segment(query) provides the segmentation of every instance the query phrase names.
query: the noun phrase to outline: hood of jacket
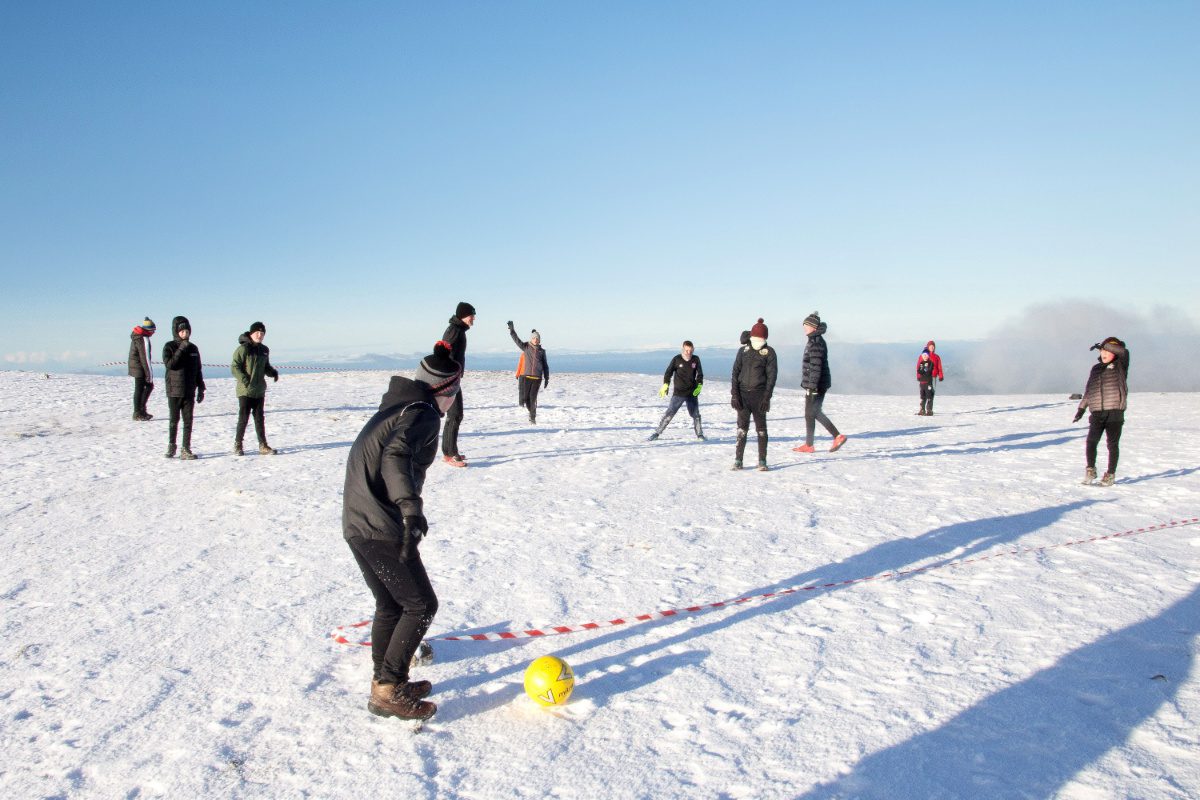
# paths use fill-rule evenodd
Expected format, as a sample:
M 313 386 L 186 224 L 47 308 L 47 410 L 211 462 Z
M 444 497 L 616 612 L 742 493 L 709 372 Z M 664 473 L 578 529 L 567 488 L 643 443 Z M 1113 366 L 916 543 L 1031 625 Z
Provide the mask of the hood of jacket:
M 808 336 L 822 336 L 827 330 L 828 327 L 826 322 L 821 322 L 815 329 L 812 333 L 808 334 Z
M 191 329 L 190 321 L 184 316 L 175 316 L 172 321 L 171 327 L 173 339 L 180 340 L 179 331 L 181 327 L 185 327 Z
M 468 331 L 471 327 L 456 316 L 451 316 L 448 321 L 448 324 L 455 326 L 459 328 L 464 332 Z
M 422 402 L 433 403 L 433 393 L 426 387 L 407 377 L 395 375 L 391 377 L 388 389 L 384 394 L 379 407 L 380 411 L 400 405 L 416 402 Z

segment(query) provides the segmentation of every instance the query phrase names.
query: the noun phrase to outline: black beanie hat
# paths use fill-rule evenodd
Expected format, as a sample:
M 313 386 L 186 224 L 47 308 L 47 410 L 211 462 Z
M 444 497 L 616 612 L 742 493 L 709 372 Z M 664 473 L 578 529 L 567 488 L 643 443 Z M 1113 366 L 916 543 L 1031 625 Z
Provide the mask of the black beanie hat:
M 458 385 L 461 378 L 462 369 L 458 362 L 453 359 L 449 345 L 443 341 L 439 341 L 435 345 L 432 353 L 421 360 L 415 372 L 414 380 L 427 384 L 435 394 L 451 395 L 458 391 Z
M 464 301 L 459 303 L 456 308 L 455 315 L 457 318 L 462 319 L 468 316 L 472 316 L 476 314 L 474 306 Z
M 191 326 L 189 321 L 186 317 L 181 315 L 182 316 L 176 316 L 172 321 L 172 331 L 173 335 L 178 334 L 179 331 L 184 329 L 191 330 Z
M 255 321 L 257 322 L 252 323 L 249 329 L 250 334 L 251 333 L 259 331 L 266 333 L 266 327 L 264 323 L 260 321 Z

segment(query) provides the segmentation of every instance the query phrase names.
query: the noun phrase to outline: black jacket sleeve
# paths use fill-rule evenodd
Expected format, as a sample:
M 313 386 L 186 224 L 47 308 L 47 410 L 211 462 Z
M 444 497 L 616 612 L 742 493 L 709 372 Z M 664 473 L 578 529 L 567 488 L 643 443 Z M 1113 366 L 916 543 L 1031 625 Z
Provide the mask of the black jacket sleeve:
M 682 357 L 677 355 L 669 362 L 663 377 L 663 383 L 670 384 L 673 375 Z

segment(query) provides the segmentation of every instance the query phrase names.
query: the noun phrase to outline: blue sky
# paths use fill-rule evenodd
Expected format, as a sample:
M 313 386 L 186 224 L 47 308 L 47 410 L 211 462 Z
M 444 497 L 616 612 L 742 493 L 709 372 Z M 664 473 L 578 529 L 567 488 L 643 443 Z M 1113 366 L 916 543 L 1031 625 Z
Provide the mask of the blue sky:
M 164 328 L 175 313 L 190 316 L 206 360 L 223 358 L 252 320 L 262 319 L 277 356 L 422 351 L 438 337 L 459 299 L 480 309 L 471 348 L 509 348 L 504 321 L 541 329 L 548 349 L 621 349 L 673 345 L 683 338 L 727 347 L 761 315 L 777 339 L 799 339 L 799 320 L 819 308 L 834 338 L 864 342 L 978 338 L 992 333 L 1031 305 L 1072 297 L 1147 315 L 1167 304 L 1196 319 L 1200 292 L 1200 3 L 938 3 L 149 3 L 12 3 L 0 7 L 0 271 L 0 366 L 124 359 L 129 328 L 148 313 Z

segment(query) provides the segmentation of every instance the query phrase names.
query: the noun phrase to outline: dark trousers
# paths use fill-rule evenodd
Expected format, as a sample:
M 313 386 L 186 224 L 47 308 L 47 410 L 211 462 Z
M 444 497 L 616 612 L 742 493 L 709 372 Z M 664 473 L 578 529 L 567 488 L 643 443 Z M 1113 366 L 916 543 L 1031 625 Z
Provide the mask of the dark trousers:
M 668 407 L 655 432 L 658 436 L 666 429 L 681 406 L 686 405 L 689 414 L 693 421 L 693 426 L 697 436 L 702 435 L 701 420 L 697 398 L 691 395 L 678 396 L 673 394 L 670 399 Z
M 813 446 L 816 422 L 820 422 L 832 437 L 839 436 L 839 431 L 823 412 L 823 402 L 826 392 L 824 390 L 806 394 L 805 405 L 806 445 Z
M 519 383 L 519 404 L 528 409 L 531 423 L 536 421 L 537 398 L 541 385 L 541 378 L 532 378 L 524 376 L 518 379 Z
M 349 546 L 376 603 L 371 635 L 373 678 L 379 682 L 401 684 L 408 681 L 410 663 L 438 609 L 438 601 L 419 555 L 407 562 L 401 558 L 399 545 L 391 542 L 359 539 L 349 540 Z
M 1089 428 L 1085 446 L 1086 466 L 1094 469 L 1096 463 L 1098 444 L 1102 434 L 1105 435 L 1108 453 L 1107 472 L 1111 474 L 1115 474 L 1119 456 L 1119 443 L 1124 421 L 1124 411 L 1110 411 L 1092 412 L 1089 417 Z
M 735 455 L 736 460 L 741 461 L 743 457 L 749 430 L 749 423 L 752 416 L 754 421 L 758 440 L 758 459 L 765 462 L 768 442 L 768 433 L 766 419 L 765 402 L 759 394 L 741 393 L 741 400 L 742 408 L 737 411 L 737 437 Z
M 235 439 L 236 443 L 242 443 L 249 418 L 253 414 L 255 430 L 259 444 L 266 444 L 264 412 L 265 396 L 255 398 L 242 396 L 238 398 L 239 404 L 239 409 Z
M 193 395 L 183 397 L 168 397 L 169 417 L 169 444 L 174 447 L 177 440 L 178 424 L 181 418 L 183 422 L 182 443 L 183 448 L 190 450 L 194 407 L 196 402 Z
M 133 414 L 148 413 L 146 407 L 148 399 L 154 388 L 154 384 L 140 377 L 134 377 L 133 408 Z
M 460 455 L 457 444 L 459 428 L 463 418 L 464 404 L 461 389 L 456 395 L 454 403 L 446 414 L 442 438 L 442 451 L 444 456 L 451 456 Z
M 933 383 L 920 383 L 921 412 L 932 413 L 934 396 L 935 392 Z

